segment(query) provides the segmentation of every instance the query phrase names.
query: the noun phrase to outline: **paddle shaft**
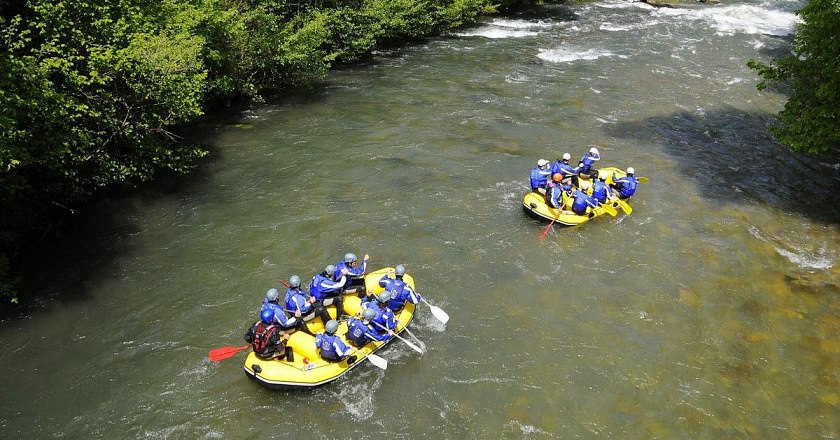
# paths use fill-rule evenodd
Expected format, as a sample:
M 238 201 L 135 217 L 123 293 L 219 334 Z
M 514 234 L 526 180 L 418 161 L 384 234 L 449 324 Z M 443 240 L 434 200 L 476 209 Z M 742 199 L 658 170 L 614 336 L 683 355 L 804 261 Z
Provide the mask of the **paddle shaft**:
M 393 336 L 394 336 L 400 340 L 405 343 L 414 350 L 420 353 L 422 353 L 422 349 L 421 349 L 409 341 L 402 337 L 397 333 L 393 331 Z M 386 327 L 374 321 L 370 321 L 374 324 L 384 330 L 389 331 Z

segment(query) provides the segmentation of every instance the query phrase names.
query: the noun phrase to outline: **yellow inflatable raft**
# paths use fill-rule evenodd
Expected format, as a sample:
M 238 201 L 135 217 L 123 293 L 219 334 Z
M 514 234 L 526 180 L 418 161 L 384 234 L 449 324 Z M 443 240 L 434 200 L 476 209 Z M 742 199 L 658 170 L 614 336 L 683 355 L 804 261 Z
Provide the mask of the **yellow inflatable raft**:
M 279 360 L 261 360 L 251 350 L 245 360 L 244 369 L 247 376 L 268 388 L 273 389 L 319 386 L 337 379 L 356 366 L 366 364 L 366 357 L 391 342 L 394 338 L 385 342 L 373 341 L 360 348 L 354 354 L 357 359 L 350 365 L 346 359 L 339 362 L 329 362 L 321 358 L 316 348 L 313 336 L 298 330 L 291 333 L 287 345 L 293 349 L 293 361 Z M 368 294 L 378 294 L 384 290 L 379 284 L 379 280 L 394 268 L 387 267 L 365 275 L 365 289 Z M 412 320 L 416 306 L 408 302 L 396 316 L 397 320 L 396 334 L 401 333 Z M 345 313 L 353 315 L 361 312 L 361 299 L 355 294 L 346 294 L 343 299 Z M 324 325 L 318 317 L 306 323 L 312 333 L 316 334 L 324 330 Z M 346 320 L 341 320 L 337 333 L 349 347 L 354 348 L 344 335 L 348 332 Z M 413 278 L 407 274 L 402 278 L 411 288 L 415 287 Z M 326 308 L 332 317 L 336 318 L 336 307 L 331 305 Z
M 573 226 L 584 223 L 594 218 L 610 212 L 614 215 L 615 208 L 619 206 L 619 202 L 615 201 L 609 203 L 610 207 L 587 208 L 586 215 L 579 215 L 571 211 L 570 208 L 572 201 L 568 195 L 564 193 L 563 198 L 564 203 L 568 209 L 561 211 L 546 204 L 545 197 L 541 194 L 532 191 L 524 195 L 523 200 L 523 210 L 532 217 L 542 220 L 551 221 L 564 225 Z M 626 175 L 624 171 L 616 167 L 605 167 L 598 170 L 600 176 L 605 178 L 606 183 L 611 185 L 613 182 L 613 174 L 619 177 Z M 587 179 L 580 179 L 581 189 L 591 194 L 591 182 Z

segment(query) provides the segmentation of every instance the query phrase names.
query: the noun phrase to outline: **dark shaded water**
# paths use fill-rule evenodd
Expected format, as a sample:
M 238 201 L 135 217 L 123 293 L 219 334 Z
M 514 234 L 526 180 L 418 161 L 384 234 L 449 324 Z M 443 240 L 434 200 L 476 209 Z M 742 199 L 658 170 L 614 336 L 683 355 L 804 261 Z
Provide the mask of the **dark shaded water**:
M 543 19 L 495 19 L 476 29 L 403 50 L 379 54 L 372 64 L 336 73 L 316 93 L 242 111 L 237 124 L 214 127 L 208 138 L 216 153 L 211 164 L 181 189 L 108 203 L 109 219 L 83 228 L 41 261 L 44 307 L 1 327 L 0 427 L 4 438 L 281 438 L 396 437 L 467 438 L 832 438 L 840 436 L 838 370 L 840 339 L 836 166 L 792 155 L 765 133 L 785 96 L 755 91 L 756 77 L 744 66 L 748 58 L 768 59 L 787 50 L 798 1 L 745 2 L 659 10 L 640 4 L 609 2 L 551 8 Z M 328 386 L 304 392 L 269 392 L 244 378 L 241 356 L 215 365 L 205 359 L 209 348 L 238 344 L 265 291 L 295 272 L 306 279 L 347 252 L 370 253 L 373 268 L 405 262 L 425 296 L 452 317 L 445 329 L 423 308 L 411 329 L 429 348 L 422 356 L 397 343 L 380 353 L 390 361 L 387 372 L 367 366 Z M 590 143 L 600 145 L 604 165 L 631 166 L 650 179 L 633 200 L 634 214 L 552 231 L 544 241 L 536 238 L 545 225 L 525 217 L 519 204 L 536 159 L 582 154 Z M 801 176 L 821 177 L 803 188 Z

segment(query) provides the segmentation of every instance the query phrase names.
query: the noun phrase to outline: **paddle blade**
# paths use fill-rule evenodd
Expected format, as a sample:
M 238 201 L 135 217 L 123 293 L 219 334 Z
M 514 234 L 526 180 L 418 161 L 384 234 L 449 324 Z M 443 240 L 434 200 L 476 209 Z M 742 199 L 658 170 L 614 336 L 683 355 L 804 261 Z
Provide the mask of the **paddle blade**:
M 539 238 L 540 239 L 544 239 L 549 231 L 556 220 L 556 219 L 557 218 L 553 219 L 552 220 L 544 230 L 540 233 Z
M 619 199 L 617 199 L 619 205 L 623 211 L 626 215 L 630 215 L 632 213 L 633 209 L 626 201 Z
M 435 318 L 439 320 L 441 323 L 445 324 L 448 322 L 449 318 L 448 314 L 440 308 L 429 303 L 423 298 L 421 298 L 423 302 L 429 307 L 431 312 Z
M 240 351 L 250 348 L 250 345 L 245 345 L 240 347 L 228 346 L 218 348 L 214 349 L 209 352 L 208 356 L 211 361 L 217 362 L 227 358 L 231 357 Z
M 397 334 L 395 336 L 415 351 L 422 354 L 423 350 L 422 349 L 406 339 L 402 337 Z
M 599 205 L 603 207 L 604 211 L 605 212 L 611 216 L 615 217 L 617 215 L 617 211 L 611 204 L 607 203 Z
M 366 359 L 368 360 L 377 367 L 383 370 L 387 370 L 387 360 L 381 357 L 371 353 L 366 355 Z
M 641 177 L 637 177 L 637 181 L 640 183 L 647 183 L 649 182 L 649 178 L 644 176 L 639 176 Z
M 448 314 L 440 308 L 436 306 L 429 304 L 430 310 L 434 317 L 444 324 L 448 322 L 449 318 Z

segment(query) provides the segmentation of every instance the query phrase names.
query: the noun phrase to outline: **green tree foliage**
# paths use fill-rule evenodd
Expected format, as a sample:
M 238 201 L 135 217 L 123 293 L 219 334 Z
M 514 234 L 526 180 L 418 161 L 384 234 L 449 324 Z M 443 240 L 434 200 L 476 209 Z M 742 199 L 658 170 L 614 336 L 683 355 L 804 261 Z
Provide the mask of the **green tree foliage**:
M 12 291 L 9 258 L 28 241 L 49 231 L 57 213 L 68 213 L 98 191 L 115 186 L 129 186 L 152 179 L 161 170 L 188 172 L 207 151 L 179 142 L 173 127 L 196 120 L 212 104 L 259 98 L 261 92 L 311 84 L 323 78 L 335 63 L 353 62 L 369 55 L 375 49 L 414 40 L 474 22 L 480 14 L 493 12 L 497 4 L 484 0 L 0 0 L 0 297 Z M 521 5 L 529 0 L 505 0 L 497 5 Z
M 812 0 L 798 12 L 802 19 L 794 38 L 794 51 L 792 55 L 775 60 L 768 65 L 754 60 L 748 61 L 748 66 L 756 71 L 764 79 L 756 86 L 763 91 L 768 85 L 789 84 L 792 90 L 791 97 L 779 115 L 780 125 L 771 129 L 776 138 L 794 150 L 814 155 L 840 150 L 840 0 Z

